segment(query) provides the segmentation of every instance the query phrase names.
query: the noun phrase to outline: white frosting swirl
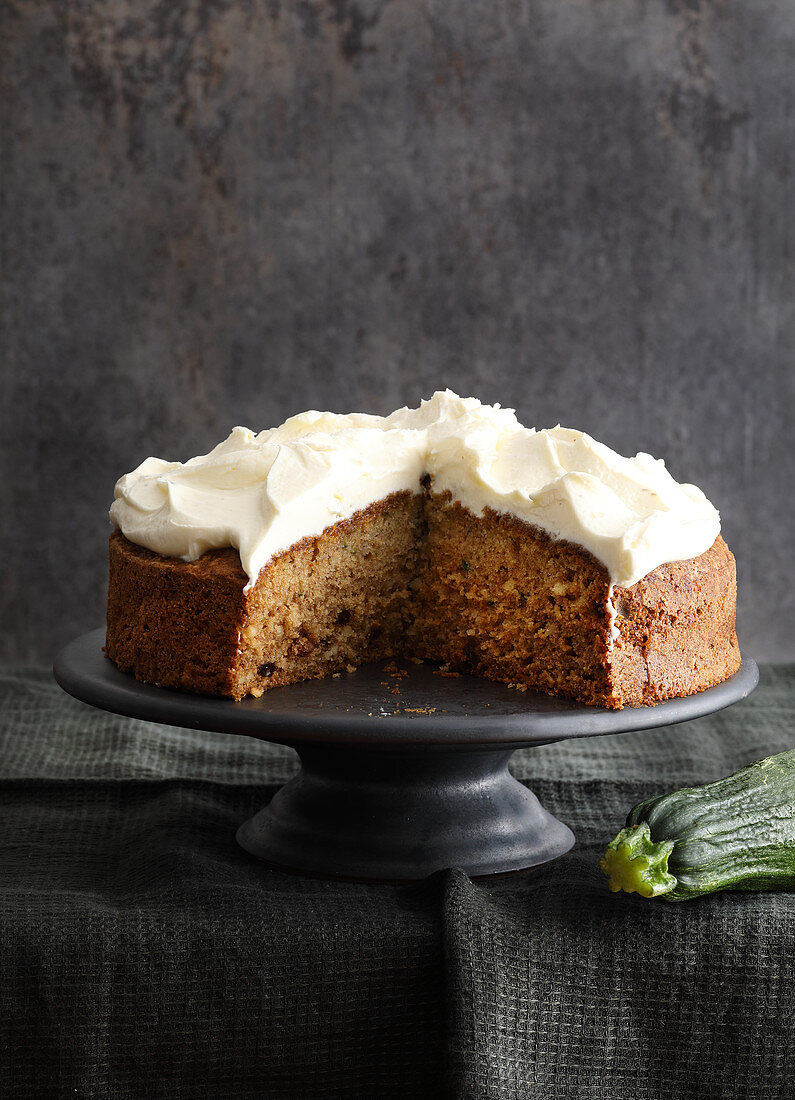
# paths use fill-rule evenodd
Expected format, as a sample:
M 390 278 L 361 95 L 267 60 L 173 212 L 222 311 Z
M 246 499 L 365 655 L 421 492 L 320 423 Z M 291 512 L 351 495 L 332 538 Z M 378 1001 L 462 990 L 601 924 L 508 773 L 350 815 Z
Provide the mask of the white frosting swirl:
M 418 491 L 423 472 L 432 474 L 434 492 L 450 491 L 453 497 L 479 516 L 486 507 L 518 517 L 556 537 L 580 544 L 606 565 L 612 584 L 630 586 L 662 563 L 695 557 L 709 549 L 720 530 L 719 514 L 696 486 L 677 484 L 661 462 L 642 452 L 630 460 L 583 433 L 560 427 L 539 431 L 522 427 L 512 411 L 446 392 L 437 392 L 417 409 L 400 409 L 385 418 L 363 414 L 342 415 L 311 411 L 291 418 L 279 427 L 258 433 L 239 426 L 211 452 L 182 463 L 150 458 L 117 482 L 110 518 L 129 540 L 164 555 L 193 561 L 210 548 L 236 547 L 251 585 L 272 556 L 398 490 Z

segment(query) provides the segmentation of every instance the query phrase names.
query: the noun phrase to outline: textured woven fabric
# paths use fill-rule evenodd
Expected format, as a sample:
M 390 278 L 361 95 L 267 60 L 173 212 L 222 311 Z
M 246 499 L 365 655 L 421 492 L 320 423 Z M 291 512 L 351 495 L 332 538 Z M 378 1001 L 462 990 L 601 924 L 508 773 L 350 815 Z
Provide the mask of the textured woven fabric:
M 233 833 L 297 768 L 293 752 L 251 739 L 173 729 L 97 712 L 65 696 L 43 670 L 12 670 L 0 675 L 0 1095 L 17 1097 L 178 1098 L 594 1097 L 608 1100 L 694 1097 L 791 1098 L 795 1089 L 795 894 L 723 894 L 677 905 L 609 894 L 596 864 L 603 849 L 639 797 L 725 775 L 755 758 L 795 746 L 795 668 L 767 667 L 753 697 L 717 715 L 663 730 L 570 742 L 516 754 L 513 769 L 578 836 L 573 852 L 536 871 L 473 882 L 455 868 L 408 887 L 331 883 L 267 871 L 237 848 Z

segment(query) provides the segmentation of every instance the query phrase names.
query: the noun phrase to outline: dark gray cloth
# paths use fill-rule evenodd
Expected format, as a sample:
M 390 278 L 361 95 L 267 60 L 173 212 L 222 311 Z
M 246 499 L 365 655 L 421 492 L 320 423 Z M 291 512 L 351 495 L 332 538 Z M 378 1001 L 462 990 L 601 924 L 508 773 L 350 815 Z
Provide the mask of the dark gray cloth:
M 795 894 L 724 894 L 673 905 L 609 893 L 596 861 L 639 798 L 727 774 L 755 758 L 794 747 L 795 667 L 767 666 L 754 696 L 717 715 L 667 729 L 558 744 L 516 754 L 515 771 L 578 836 L 573 852 L 539 870 L 474 882 L 455 868 L 408 886 L 334 883 L 269 872 L 236 847 L 234 832 L 296 769 L 292 751 L 241 737 L 184 731 L 100 713 L 65 696 L 44 670 L 7 670 L 2 676 L 0 775 L 0 1095 L 17 1097 L 202 1098 L 564 1097 L 644 1100 L 695 1097 L 792 1098 L 795 1091 Z

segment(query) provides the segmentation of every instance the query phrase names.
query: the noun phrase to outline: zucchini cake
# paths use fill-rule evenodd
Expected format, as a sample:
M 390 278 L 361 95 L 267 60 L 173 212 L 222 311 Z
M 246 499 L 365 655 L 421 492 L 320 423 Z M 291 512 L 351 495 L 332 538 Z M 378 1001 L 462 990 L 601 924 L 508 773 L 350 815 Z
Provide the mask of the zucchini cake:
M 721 537 L 719 515 L 698 487 L 677 484 L 661 461 L 643 453 L 627 459 L 581 432 L 559 427 L 538 431 L 521 426 L 512 411 L 447 392 L 385 417 L 306 412 L 258 434 L 239 426 L 211 452 L 182 463 L 150 458 L 118 481 L 112 506 L 106 654 L 119 668 L 146 682 L 238 700 L 290 682 L 323 677 L 385 658 L 429 659 L 457 671 L 609 708 L 646 705 L 702 691 L 734 674 L 741 664 L 735 629 L 736 584 L 734 558 Z

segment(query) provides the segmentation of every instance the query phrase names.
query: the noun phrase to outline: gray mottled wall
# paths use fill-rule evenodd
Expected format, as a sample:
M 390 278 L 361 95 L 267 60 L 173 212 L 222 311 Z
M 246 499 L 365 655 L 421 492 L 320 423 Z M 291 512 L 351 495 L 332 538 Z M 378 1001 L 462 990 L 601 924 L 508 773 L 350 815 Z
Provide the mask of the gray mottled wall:
M 260 429 L 308 406 L 385 412 L 445 386 L 515 407 L 527 423 L 579 426 L 626 454 L 642 448 L 666 459 L 675 476 L 701 485 L 720 509 L 740 567 L 740 640 L 760 658 L 793 658 L 792 544 L 795 191 L 795 6 L 784 0 L 217 0 L 11 0 L 2 10 L 2 437 L 2 657 L 38 661 L 104 616 L 106 513 L 115 479 L 149 453 L 183 459 L 208 448 L 239 422 Z

